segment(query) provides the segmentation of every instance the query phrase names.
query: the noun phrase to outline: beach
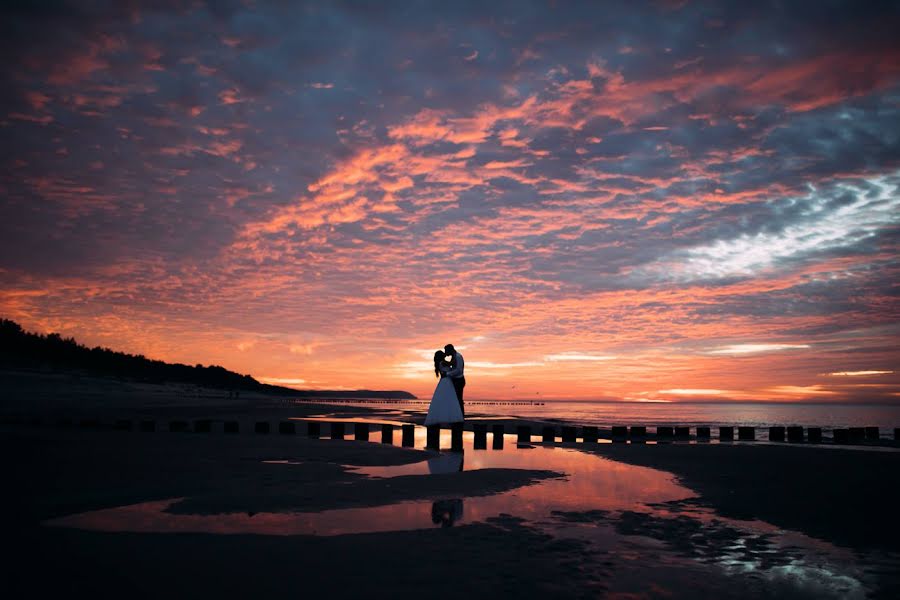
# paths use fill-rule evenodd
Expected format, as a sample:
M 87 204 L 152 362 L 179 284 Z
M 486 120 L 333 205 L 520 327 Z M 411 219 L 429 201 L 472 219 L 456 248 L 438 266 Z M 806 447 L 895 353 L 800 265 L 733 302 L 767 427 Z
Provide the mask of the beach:
M 524 422 L 499 415 L 475 417 L 467 424 L 464 453 L 424 450 L 424 429 L 417 426 L 415 448 L 381 443 L 380 424 L 419 421 L 422 415 L 392 407 L 302 403 L 287 407 L 241 402 L 242 406 L 129 406 L 131 419 L 155 419 L 156 432 L 119 431 L 108 425 L 126 406 L 110 407 L 98 424 L 56 424 L 45 413 L 40 425 L 24 422 L 2 425 L 3 468 L 11 493 L 4 494 L 4 529 L 17 552 L 7 568 L 13 591 L 26 595 L 38 585 L 43 592 L 84 596 L 198 597 L 309 593 L 343 596 L 396 597 L 405 593 L 424 593 L 430 597 L 486 596 L 551 597 L 690 597 L 712 593 L 722 597 L 891 597 L 897 593 L 900 538 L 894 509 L 900 453 L 890 449 L 849 449 L 779 444 L 563 444 L 516 447 L 514 425 Z M 505 425 L 504 450 L 474 450 L 471 430 L 477 422 Z M 348 440 L 310 439 L 305 434 L 307 420 L 320 421 L 325 437 L 329 421 L 348 422 Z M 193 417 L 214 422 L 209 433 L 169 433 L 168 421 Z M 353 422 L 370 423 L 370 441 L 352 441 Z M 220 427 L 225 418 L 239 420 L 242 433 L 228 435 Z M 279 434 L 276 424 L 288 420 L 298 425 L 295 435 Z M 253 434 L 253 422 L 272 422 L 271 434 Z
M 498 2 L 140 1 L 3 2 L 0 113 L 0 504 L 0 598 L 263 599 L 289 597 L 422 599 L 900 599 L 900 2 L 565 2 L 530 0 Z

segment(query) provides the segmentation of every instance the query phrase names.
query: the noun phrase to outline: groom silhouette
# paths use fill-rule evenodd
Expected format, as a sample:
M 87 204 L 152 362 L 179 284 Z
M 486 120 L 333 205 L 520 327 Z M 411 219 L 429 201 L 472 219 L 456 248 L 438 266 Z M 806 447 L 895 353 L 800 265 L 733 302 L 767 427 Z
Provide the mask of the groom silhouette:
M 462 355 L 456 351 L 452 344 L 448 344 L 443 348 L 446 355 L 451 357 L 451 370 L 447 372 L 447 377 L 450 378 L 456 392 L 460 407 L 461 412 L 464 417 L 463 390 L 465 386 L 464 367 L 464 360 Z

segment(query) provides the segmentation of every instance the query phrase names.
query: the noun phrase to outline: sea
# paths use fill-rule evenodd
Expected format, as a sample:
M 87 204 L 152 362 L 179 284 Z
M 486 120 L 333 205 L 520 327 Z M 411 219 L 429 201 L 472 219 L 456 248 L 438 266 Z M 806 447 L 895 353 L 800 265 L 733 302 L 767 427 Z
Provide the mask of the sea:
M 879 427 L 883 436 L 893 435 L 893 428 L 900 428 L 900 404 L 892 405 L 822 403 L 756 403 L 738 402 L 718 403 L 702 402 L 617 402 L 582 400 L 548 400 L 539 402 L 478 400 L 466 401 L 466 416 L 516 417 L 544 421 L 558 421 L 581 425 L 594 425 L 602 427 L 617 425 L 674 426 L 751 426 L 761 428 L 779 425 L 800 425 L 806 427 L 820 427 L 824 430 L 849 427 Z M 416 412 L 427 412 L 428 402 L 424 400 L 396 401 L 379 400 L 370 402 L 354 401 L 341 403 L 370 407 L 374 404 Z
M 776 425 L 798 425 L 828 429 L 844 427 L 863 427 L 876 426 L 884 430 L 900 427 L 900 405 L 741 403 L 713 403 L 663 402 L 643 403 L 584 401 L 548 401 L 507 407 L 500 403 L 484 408 L 483 412 L 489 414 L 500 413 L 538 420 L 557 420 L 604 427 L 615 425 L 752 426 L 761 428 Z M 482 407 L 476 404 L 467 408 L 469 414 L 482 412 Z

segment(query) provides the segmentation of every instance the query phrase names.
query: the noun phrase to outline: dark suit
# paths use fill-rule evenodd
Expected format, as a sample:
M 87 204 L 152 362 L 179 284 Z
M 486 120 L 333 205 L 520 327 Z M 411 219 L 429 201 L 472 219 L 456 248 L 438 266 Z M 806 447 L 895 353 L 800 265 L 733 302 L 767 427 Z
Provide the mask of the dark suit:
M 465 377 L 451 377 L 451 381 L 454 387 L 459 403 L 461 411 L 464 417 L 463 391 L 465 384 Z
M 448 376 L 451 378 L 459 403 L 461 412 L 464 417 L 463 388 L 465 387 L 464 366 L 464 360 L 461 354 L 456 352 L 451 361 L 452 369 L 448 372 Z

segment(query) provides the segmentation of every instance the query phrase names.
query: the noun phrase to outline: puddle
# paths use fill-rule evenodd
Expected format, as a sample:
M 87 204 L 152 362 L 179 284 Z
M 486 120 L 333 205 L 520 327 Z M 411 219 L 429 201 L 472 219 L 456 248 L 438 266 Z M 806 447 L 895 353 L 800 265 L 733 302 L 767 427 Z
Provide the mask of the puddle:
M 656 566 L 676 567 L 727 578 L 745 578 L 773 594 L 803 597 L 864 598 L 873 587 L 866 570 L 877 566 L 883 570 L 896 568 L 896 557 L 867 557 L 864 564 L 854 552 L 758 521 L 737 521 L 719 517 L 710 509 L 691 502 L 697 494 L 678 483 L 671 474 L 649 468 L 629 465 L 566 447 L 517 448 L 515 435 L 505 435 L 503 450 L 473 450 L 473 432 L 464 433 L 464 452 L 430 452 L 427 461 L 395 466 L 344 466 L 348 471 L 373 479 L 441 475 L 486 469 L 550 470 L 564 475 L 489 496 L 455 495 L 369 507 L 302 512 L 183 514 L 168 510 L 184 498 L 174 498 L 77 514 L 47 521 L 45 525 L 109 532 L 243 534 L 286 536 L 301 535 L 324 536 L 435 529 L 478 523 L 522 524 L 558 539 L 577 539 L 588 543 L 593 551 L 618 560 L 613 578 L 640 571 L 652 580 Z M 281 457 L 263 461 L 265 469 L 291 469 L 303 464 L 301 457 Z M 416 427 L 416 448 L 424 445 L 425 429 Z M 441 447 L 450 446 L 450 431 L 442 432 Z
M 494 495 L 409 501 L 383 506 L 329 510 L 316 512 L 197 515 L 174 514 L 165 510 L 181 499 L 151 502 L 84 513 L 52 520 L 48 525 L 107 531 L 229 533 L 276 535 L 334 535 L 422 529 L 433 526 L 433 503 L 445 501 L 455 502 L 453 523 L 477 523 L 506 514 L 530 520 L 548 519 L 553 510 L 574 511 L 601 507 L 608 510 L 647 509 L 646 504 L 685 499 L 695 495 L 692 491 L 678 484 L 672 475 L 649 468 L 629 465 L 572 449 L 540 446 L 526 450 L 516 448 L 514 435 L 506 435 L 504 450 L 473 450 L 473 433 L 467 432 L 464 438 L 464 452 L 431 452 L 428 459 L 420 462 L 394 466 L 344 466 L 349 471 L 374 478 L 446 474 L 492 468 L 555 471 L 566 475 Z M 261 460 L 268 469 L 290 469 L 304 461 L 287 458 Z M 450 435 L 447 431 L 441 445 L 450 445 Z

